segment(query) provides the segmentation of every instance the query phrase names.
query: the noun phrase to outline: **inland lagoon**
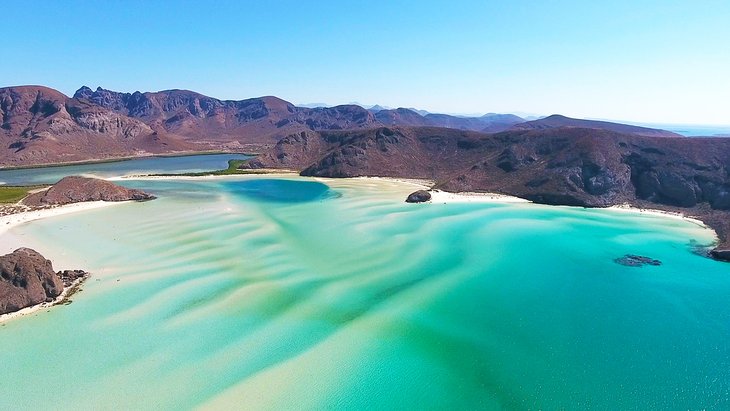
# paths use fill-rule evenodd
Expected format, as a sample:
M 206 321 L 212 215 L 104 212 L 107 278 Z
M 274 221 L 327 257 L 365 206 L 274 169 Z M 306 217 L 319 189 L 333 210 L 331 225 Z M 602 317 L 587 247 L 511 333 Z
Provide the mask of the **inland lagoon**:
M 127 203 L 44 219 L 12 228 L 0 237 L 4 253 L 20 246 L 32 247 L 53 261 L 55 268 L 79 267 L 93 273 L 73 302 L 0 324 L 0 409 L 133 409 L 137 410 L 210 409 L 682 409 L 730 407 L 730 265 L 702 256 L 702 247 L 714 242 L 713 231 L 679 218 L 627 212 L 502 202 L 403 203 L 416 184 L 378 179 L 311 179 L 284 174 L 193 178 L 122 178 L 121 184 L 153 193 L 159 199 L 143 203 Z M 662 264 L 633 266 L 616 263 L 627 255 L 645 256 Z

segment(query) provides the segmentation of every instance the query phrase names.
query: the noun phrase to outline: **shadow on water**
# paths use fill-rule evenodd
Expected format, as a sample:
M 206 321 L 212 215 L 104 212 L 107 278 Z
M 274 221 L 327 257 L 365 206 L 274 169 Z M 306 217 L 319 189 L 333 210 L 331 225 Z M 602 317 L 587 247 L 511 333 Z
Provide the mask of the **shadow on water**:
M 340 197 L 340 194 L 332 190 L 325 184 L 313 181 L 299 181 L 280 179 L 256 179 L 252 180 L 229 182 L 224 184 L 229 191 L 233 194 L 260 201 L 283 203 L 302 203 L 322 200 Z

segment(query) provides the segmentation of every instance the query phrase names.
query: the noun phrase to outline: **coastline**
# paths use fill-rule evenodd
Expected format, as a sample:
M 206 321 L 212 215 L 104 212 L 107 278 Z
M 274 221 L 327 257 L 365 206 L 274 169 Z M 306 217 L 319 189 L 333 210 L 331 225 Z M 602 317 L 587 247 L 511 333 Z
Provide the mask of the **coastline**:
M 66 303 L 72 295 L 80 291 L 81 285 L 90 277 L 87 275 L 74 281 L 73 283 L 63 289 L 63 290 L 53 301 L 45 302 L 24 308 L 20 310 L 4 314 L 0 314 L 0 325 L 4 325 L 5 323 L 13 320 L 22 317 L 36 313 L 44 309 L 50 308 L 56 305 L 60 305 Z
M 430 202 L 435 203 L 509 203 L 532 203 L 531 201 L 518 197 L 495 193 L 465 192 L 454 193 L 438 190 L 429 190 L 432 196 Z
M 155 175 L 149 174 L 127 175 L 104 178 L 104 180 L 111 181 L 146 180 L 179 180 L 183 181 L 196 180 L 214 180 L 247 176 L 254 175 L 259 176 L 263 175 L 278 176 L 299 176 L 298 172 L 291 170 L 275 170 L 275 171 L 263 173 L 246 173 L 224 174 L 209 174 L 196 176 L 182 175 Z
M 151 153 L 136 155 L 116 157 L 106 158 L 95 158 L 84 160 L 61 162 L 48 163 L 32 165 L 12 166 L 0 166 L 0 171 L 13 170 L 33 169 L 40 168 L 49 168 L 79 165 L 101 164 L 121 162 L 138 159 L 151 158 L 184 157 L 203 155 L 236 154 L 256 157 L 258 153 L 237 152 L 233 151 L 211 150 L 209 151 L 189 151 L 165 153 L 161 154 Z
M 37 220 L 47 218 L 99 208 L 106 207 L 117 204 L 126 203 L 127 201 L 116 202 L 100 201 L 92 201 L 90 202 L 82 202 L 53 207 L 24 211 L 17 213 L 0 216 L 0 252 L 8 249 L 14 247 L 18 249 L 19 245 L 11 243 L 11 239 L 2 236 L 13 228 L 26 223 Z
M 656 209 L 635 207 L 629 204 L 623 204 L 619 205 L 615 205 L 603 208 L 600 209 L 622 212 L 639 213 L 641 214 L 659 216 L 683 220 L 711 230 L 713 229 L 707 224 L 701 220 L 693 217 L 690 217 L 680 212 L 675 212 Z

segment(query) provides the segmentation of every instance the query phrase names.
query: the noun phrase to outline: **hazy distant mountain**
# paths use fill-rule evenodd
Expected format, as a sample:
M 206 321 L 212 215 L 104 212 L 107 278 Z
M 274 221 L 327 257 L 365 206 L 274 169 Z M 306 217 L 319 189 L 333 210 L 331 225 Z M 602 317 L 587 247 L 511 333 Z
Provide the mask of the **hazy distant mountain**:
M 513 129 L 526 130 L 544 129 L 568 127 L 608 130 L 623 133 L 627 133 L 646 136 L 663 137 L 682 137 L 681 135 L 669 131 L 629 125 L 602 121 L 576 119 L 558 115 L 552 115 L 541 119 L 517 124 L 512 127 Z
M 421 115 L 421 116 L 425 116 L 431 113 L 425 110 L 421 110 L 414 108 L 408 108 L 408 109 L 413 111 Z
M 376 113 L 383 110 L 387 110 L 390 108 L 379 105 L 378 106 L 377 104 L 367 108 L 367 110 L 373 113 Z
M 324 103 L 307 103 L 305 104 L 299 104 L 295 105 L 298 107 L 309 108 L 323 108 L 330 107 L 331 105 Z
M 443 114 L 436 114 L 430 113 L 422 115 L 413 110 L 404 108 L 400 108 L 392 110 L 382 110 L 376 113 L 376 118 L 381 124 L 390 125 L 429 126 L 451 128 L 465 130 L 489 132 L 495 132 L 505 130 L 513 125 L 525 121 L 518 117 L 510 114 L 496 114 L 492 113 L 479 117 L 460 117 Z

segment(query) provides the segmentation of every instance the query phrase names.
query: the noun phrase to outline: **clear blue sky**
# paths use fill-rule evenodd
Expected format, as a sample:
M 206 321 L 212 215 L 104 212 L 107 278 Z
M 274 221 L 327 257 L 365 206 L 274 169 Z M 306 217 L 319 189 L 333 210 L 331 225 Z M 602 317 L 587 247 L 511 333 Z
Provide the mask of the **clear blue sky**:
M 0 85 L 43 84 L 71 95 L 81 85 L 127 91 L 153 91 L 172 88 L 191 89 L 217 98 L 238 99 L 273 94 L 295 103 L 322 102 L 333 104 L 352 102 L 422 108 L 430 111 L 456 113 L 520 112 L 669 123 L 730 124 L 730 1 L 615 0 L 611 1 L 370 1 L 364 2 L 259 0 L 223 2 L 107 1 L 4 1 L 0 4 L 2 51 Z

